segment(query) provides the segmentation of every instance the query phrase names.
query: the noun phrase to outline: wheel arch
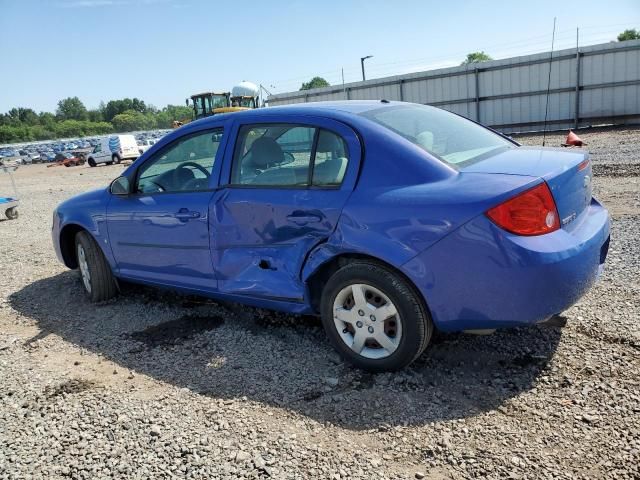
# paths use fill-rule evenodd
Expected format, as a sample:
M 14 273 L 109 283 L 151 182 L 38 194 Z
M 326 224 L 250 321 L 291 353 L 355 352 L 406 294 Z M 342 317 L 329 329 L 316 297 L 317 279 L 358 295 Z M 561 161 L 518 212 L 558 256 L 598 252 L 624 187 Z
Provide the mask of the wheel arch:
M 75 239 L 77 234 L 81 231 L 89 231 L 81 225 L 72 223 L 64 226 L 60 232 L 59 239 L 60 250 L 65 266 L 71 269 L 76 269 L 78 266 L 75 250 Z
M 77 234 L 82 231 L 87 232 L 94 240 L 109 263 L 109 257 L 105 251 L 101 243 L 91 230 L 80 224 L 76 223 L 68 223 L 60 230 L 59 239 L 60 250 L 65 266 L 71 269 L 76 269 L 78 266 L 75 248 L 75 239 Z
M 357 262 L 369 262 L 380 266 L 392 272 L 405 280 L 424 307 L 426 312 L 431 316 L 431 312 L 427 302 L 420 290 L 411 278 L 403 271 L 388 262 L 373 255 L 356 252 L 343 252 L 330 257 L 315 267 L 315 269 L 308 273 L 304 279 L 308 293 L 309 302 L 312 309 L 317 314 L 320 310 L 320 305 L 323 287 L 331 276 L 342 267 L 350 263 Z

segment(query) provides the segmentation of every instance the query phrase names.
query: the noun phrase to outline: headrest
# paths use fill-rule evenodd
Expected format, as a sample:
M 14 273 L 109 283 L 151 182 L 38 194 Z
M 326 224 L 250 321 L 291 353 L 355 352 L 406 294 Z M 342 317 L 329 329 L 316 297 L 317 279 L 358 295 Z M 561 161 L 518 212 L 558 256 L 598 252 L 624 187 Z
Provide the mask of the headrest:
M 251 156 L 253 164 L 258 168 L 264 168 L 269 165 L 273 165 L 281 163 L 284 161 L 284 154 L 281 148 L 275 140 L 269 137 L 260 137 L 254 141 L 251 147 L 252 156 Z

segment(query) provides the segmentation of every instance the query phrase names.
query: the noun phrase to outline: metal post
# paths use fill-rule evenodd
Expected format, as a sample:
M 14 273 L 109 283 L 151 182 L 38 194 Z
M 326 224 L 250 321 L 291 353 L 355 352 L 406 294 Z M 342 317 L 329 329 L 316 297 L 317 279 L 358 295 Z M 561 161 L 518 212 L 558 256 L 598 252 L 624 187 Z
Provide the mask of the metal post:
M 580 109 L 579 105 L 580 99 L 580 62 L 579 39 L 579 30 L 577 27 L 576 32 L 576 74 L 575 97 L 575 113 L 574 128 L 578 129 L 579 123 L 579 119 Z
M 372 58 L 372 55 L 367 55 L 369 56 L 361 57 L 362 81 L 366 81 L 364 65 L 364 61 L 367 59 Z
M 343 92 L 345 99 L 349 99 L 348 98 L 345 87 L 344 74 L 344 68 L 341 69 L 342 80 L 342 84 Z
M 404 95 L 403 91 L 404 79 L 401 79 L 399 82 L 399 99 L 400 101 L 404 101 Z
M 474 68 L 475 84 L 475 97 L 476 117 L 475 121 L 480 122 L 480 105 L 479 84 L 479 72 L 478 68 Z

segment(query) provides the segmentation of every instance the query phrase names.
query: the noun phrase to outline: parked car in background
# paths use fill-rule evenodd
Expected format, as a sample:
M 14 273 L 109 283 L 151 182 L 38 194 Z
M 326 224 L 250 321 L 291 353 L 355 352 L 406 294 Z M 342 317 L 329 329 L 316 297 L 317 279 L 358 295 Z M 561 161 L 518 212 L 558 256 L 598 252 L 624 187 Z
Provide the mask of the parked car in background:
M 153 139 L 142 139 L 137 141 L 137 143 L 139 150 L 140 154 L 144 153 L 147 150 L 153 145 L 157 142 Z
M 132 164 L 111 186 L 74 197 L 58 206 L 53 215 L 52 239 L 59 259 L 69 268 L 78 268 L 87 296 L 101 302 L 117 294 L 116 278 L 290 312 L 320 315 L 328 336 L 339 353 L 361 368 L 375 371 L 399 369 L 414 361 L 428 345 L 435 327 L 443 331 L 480 330 L 540 323 L 565 310 L 589 290 L 601 273 L 609 246 L 609 213 L 591 194 L 591 166 L 587 152 L 575 150 L 527 148 L 461 117 L 433 107 L 397 102 L 363 102 L 311 103 L 213 116 L 175 130 Z
M 101 163 L 105 163 L 109 165 L 115 163 L 119 163 L 123 160 L 128 159 L 136 159 L 140 154 L 139 149 L 134 136 L 129 134 L 115 135 L 101 138 L 99 143 L 95 146 L 92 152 L 88 154 L 87 162 L 92 168 Z

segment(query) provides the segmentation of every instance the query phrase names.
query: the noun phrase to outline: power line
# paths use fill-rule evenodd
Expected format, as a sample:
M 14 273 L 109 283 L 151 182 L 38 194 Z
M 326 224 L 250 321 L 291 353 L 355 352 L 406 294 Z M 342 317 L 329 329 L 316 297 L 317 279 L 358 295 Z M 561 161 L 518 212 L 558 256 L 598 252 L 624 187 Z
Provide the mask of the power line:
M 439 65 L 435 68 L 442 68 L 459 65 L 458 61 L 452 58 L 465 55 L 468 51 L 451 52 L 446 56 L 435 56 L 401 60 L 379 63 L 372 63 L 367 69 L 369 76 L 373 78 L 417 72 L 432 69 L 434 64 L 445 63 L 445 65 Z M 475 49 L 485 51 L 493 49 L 492 56 L 500 58 L 506 58 L 513 55 L 508 52 L 518 51 L 517 56 L 527 55 L 546 51 L 548 47 L 549 34 L 543 34 L 516 40 L 486 45 Z M 269 83 L 274 84 L 280 92 L 288 91 L 299 83 L 315 76 L 321 76 L 325 78 L 332 84 L 338 84 L 342 82 L 342 71 L 338 67 L 327 71 L 270 81 Z M 607 38 L 615 38 L 616 33 L 611 28 L 616 27 L 629 26 L 627 23 L 605 25 L 580 26 L 580 31 L 589 30 L 588 34 L 581 35 L 582 44 L 605 42 Z M 557 49 L 565 49 L 572 48 L 572 42 L 575 29 L 557 31 L 554 40 L 563 46 Z M 360 67 L 355 65 L 351 67 L 344 67 L 345 82 L 359 81 Z

